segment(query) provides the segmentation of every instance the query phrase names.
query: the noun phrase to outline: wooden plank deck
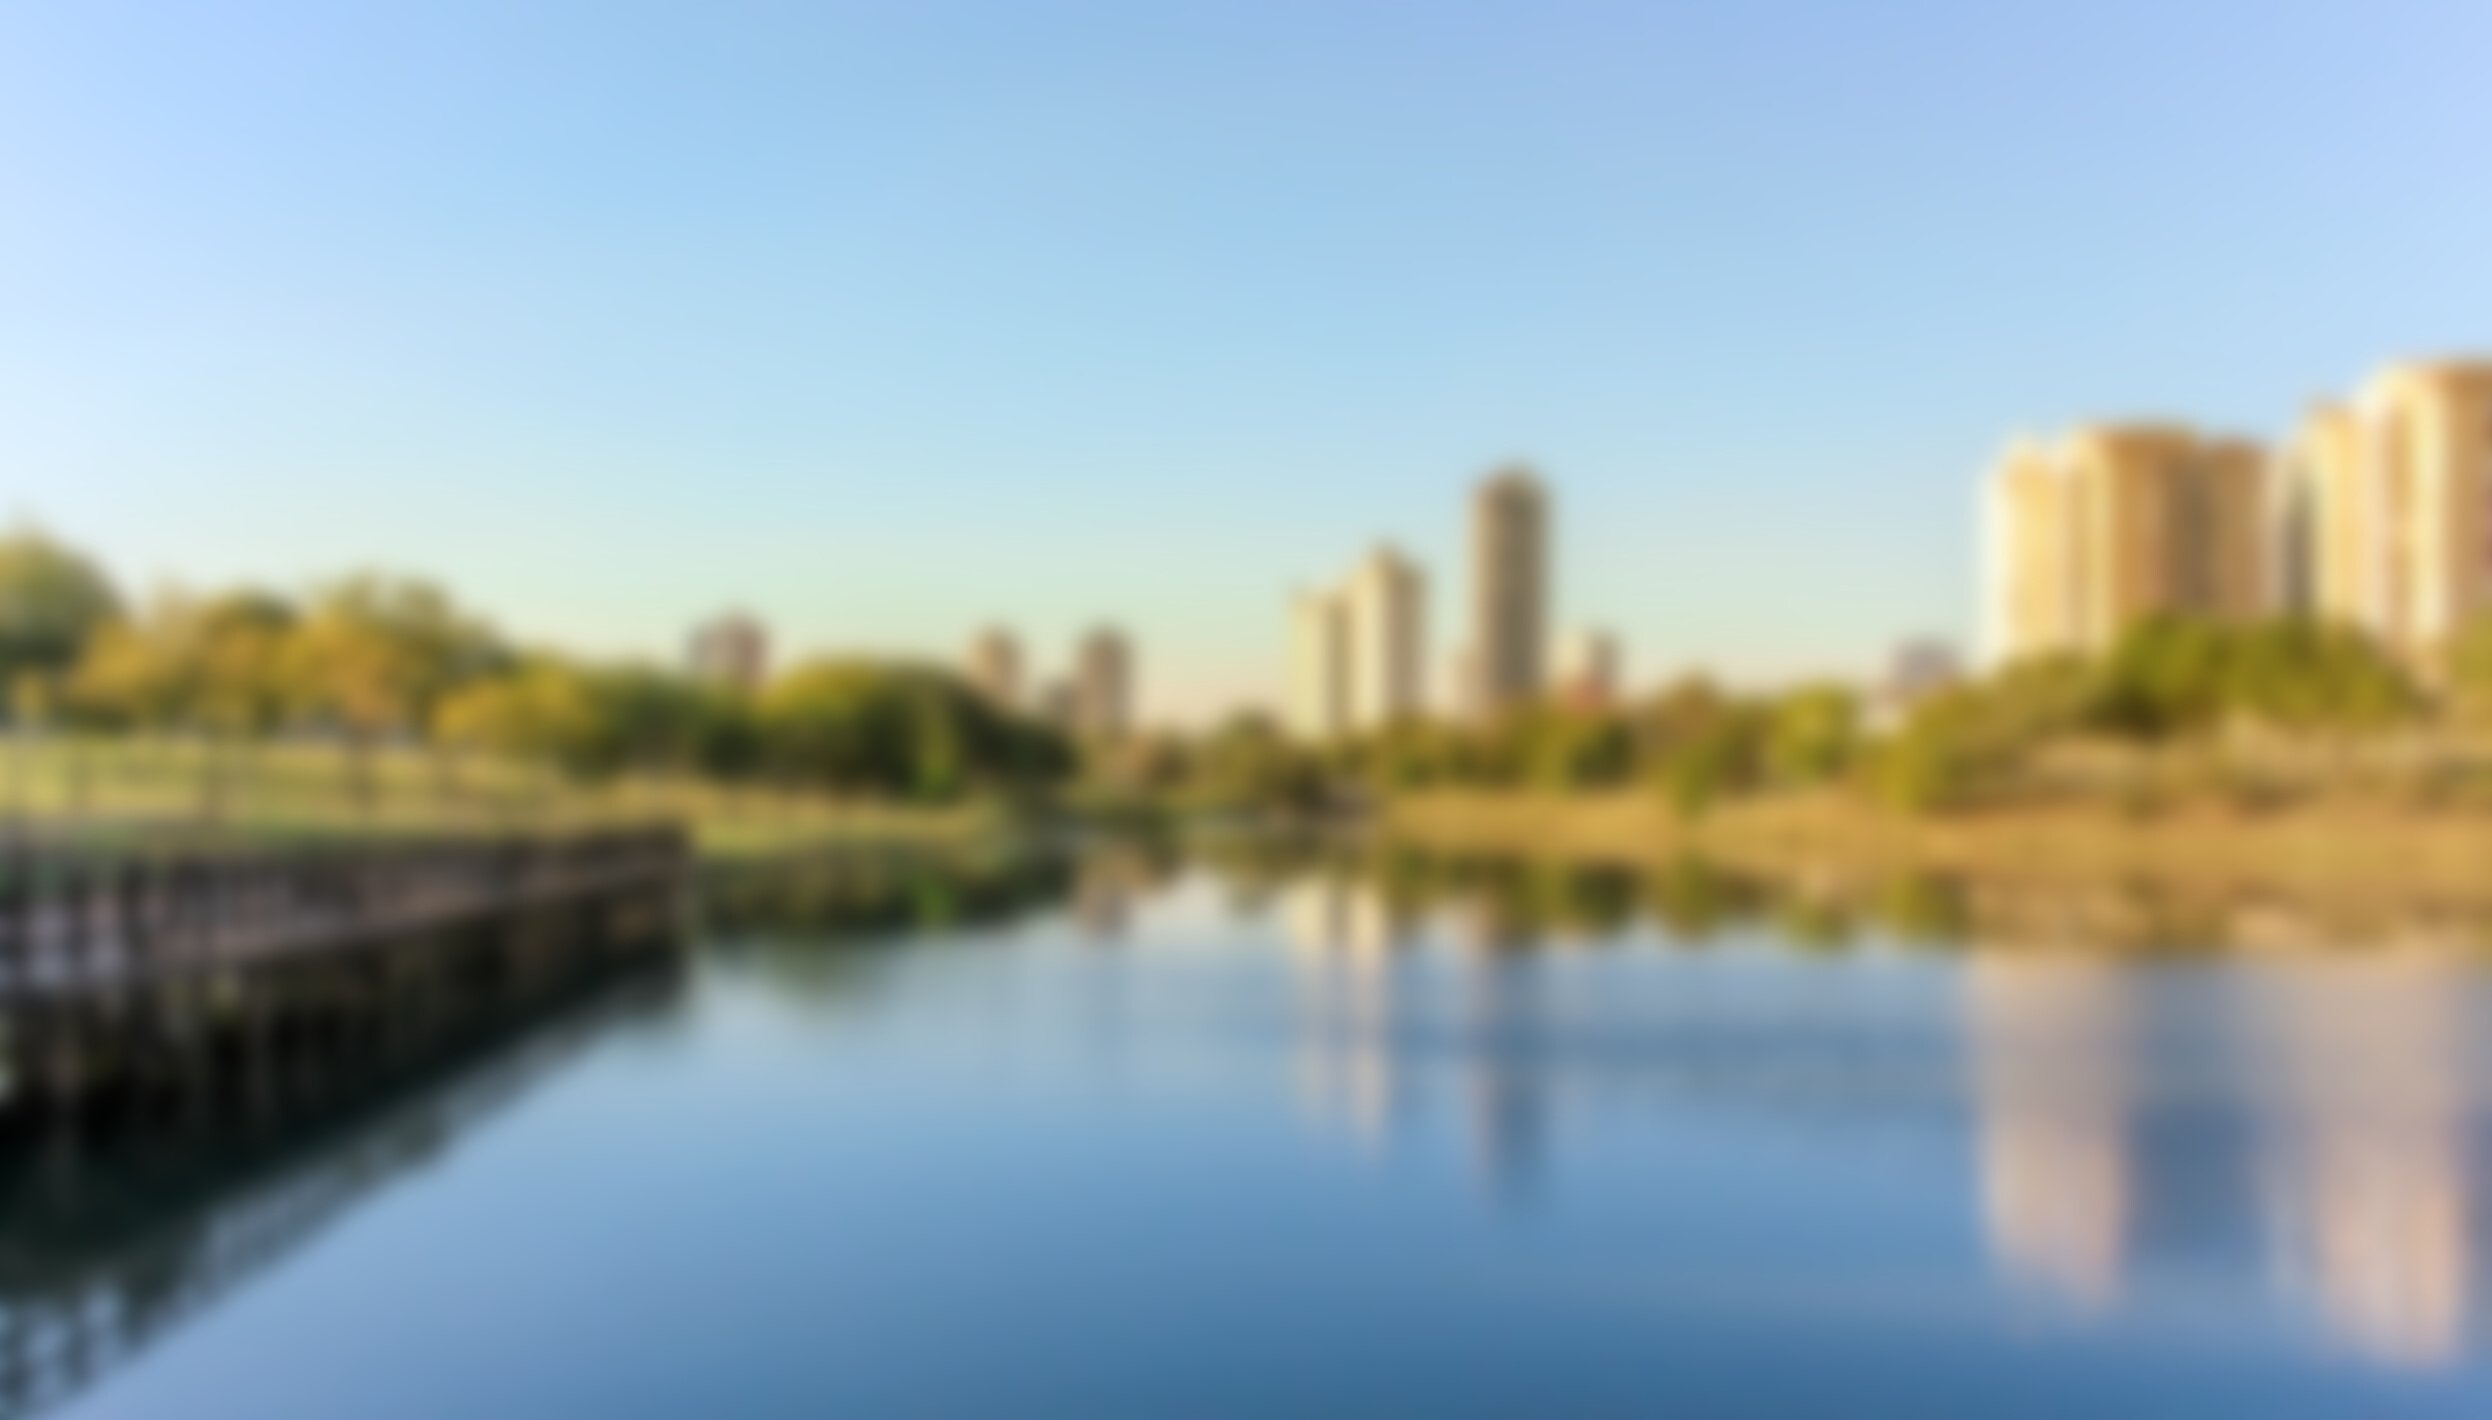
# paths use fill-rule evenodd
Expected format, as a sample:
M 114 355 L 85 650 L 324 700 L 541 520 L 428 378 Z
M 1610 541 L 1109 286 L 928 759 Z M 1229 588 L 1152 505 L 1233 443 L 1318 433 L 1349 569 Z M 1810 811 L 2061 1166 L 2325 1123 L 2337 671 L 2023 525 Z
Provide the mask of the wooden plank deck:
M 510 917 L 678 886 L 688 874 L 689 850 L 679 831 L 655 828 L 564 837 L 104 860 L 40 849 L 0 858 L 0 1007 L 106 994 L 200 975 L 271 967 Z

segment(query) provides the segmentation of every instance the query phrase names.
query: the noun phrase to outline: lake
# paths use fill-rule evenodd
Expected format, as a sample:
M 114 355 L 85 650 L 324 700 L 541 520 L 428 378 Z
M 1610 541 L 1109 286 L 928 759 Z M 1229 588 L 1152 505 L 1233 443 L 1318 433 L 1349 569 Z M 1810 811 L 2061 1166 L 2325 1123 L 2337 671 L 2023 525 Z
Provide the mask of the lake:
M 1425 888 L 1332 865 L 1181 863 L 1163 854 L 1104 853 L 972 902 L 921 883 L 872 924 L 821 913 L 726 913 L 678 969 L 601 984 L 320 1119 L 204 1146 L 74 1138 L 18 1147 L 0 1194 L 0 1290 L 24 1409 L 92 1417 L 999 1415 L 2466 1415 L 2492 1407 L 2492 1338 L 2481 1293 L 2492 1228 L 2492 987 L 2471 944 L 2447 931 L 2221 952 L 2110 946 L 2048 933 L 1967 941 L 1818 912 L 1726 909 L 1721 893 L 1623 875 L 1447 874 Z

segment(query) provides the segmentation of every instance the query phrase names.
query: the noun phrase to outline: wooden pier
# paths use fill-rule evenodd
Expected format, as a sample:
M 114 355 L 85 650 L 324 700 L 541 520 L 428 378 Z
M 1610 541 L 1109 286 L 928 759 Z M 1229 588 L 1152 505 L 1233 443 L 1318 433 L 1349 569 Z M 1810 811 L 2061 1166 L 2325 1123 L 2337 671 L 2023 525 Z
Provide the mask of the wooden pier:
M 0 855 L 0 1007 L 115 994 L 192 977 L 269 969 L 556 909 L 611 916 L 624 908 L 673 914 L 688 870 L 684 837 L 674 829 L 640 829 L 568 836 L 107 858 L 88 853 L 24 847 Z
M 20 846 L 0 858 L 0 1110 L 133 1088 L 154 1092 L 186 1090 L 210 1044 L 247 1038 L 244 1055 L 264 1054 L 260 1040 L 342 1032 L 383 1041 L 428 1029 L 416 1018 L 487 991 L 526 993 L 604 962 L 669 950 L 681 942 L 691 855 L 680 830 L 653 828 L 528 838 L 441 840 L 167 855 L 113 855 Z

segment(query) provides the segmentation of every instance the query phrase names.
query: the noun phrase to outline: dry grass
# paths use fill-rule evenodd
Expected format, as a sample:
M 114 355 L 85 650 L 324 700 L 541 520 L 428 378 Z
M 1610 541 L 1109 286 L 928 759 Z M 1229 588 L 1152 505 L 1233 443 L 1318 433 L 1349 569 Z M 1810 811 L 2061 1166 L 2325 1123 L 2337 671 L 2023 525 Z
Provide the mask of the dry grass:
M 1389 806 L 1381 829 L 1392 838 L 1439 849 L 1645 865 L 1690 853 L 1745 871 L 1781 877 L 1874 877 L 1931 871 L 1994 883 L 2073 887 L 2106 882 L 2142 883 L 2215 895 L 2273 893 L 2343 901 L 2421 898 L 2492 903 L 2492 815 L 2375 796 L 2316 797 L 2264 811 L 2206 799 L 2135 812 L 2112 803 L 2000 809 L 1928 816 L 1897 813 L 1841 793 L 1769 796 L 1730 803 L 1691 824 L 1649 792 L 1591 795 L 1437 793 L 1402 798 Z

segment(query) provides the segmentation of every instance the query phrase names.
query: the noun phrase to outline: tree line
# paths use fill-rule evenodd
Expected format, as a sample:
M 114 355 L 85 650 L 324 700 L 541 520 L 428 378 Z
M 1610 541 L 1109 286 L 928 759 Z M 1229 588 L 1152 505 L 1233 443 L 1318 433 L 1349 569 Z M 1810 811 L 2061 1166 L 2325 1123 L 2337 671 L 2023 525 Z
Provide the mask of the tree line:
M 2139 623 L 2100 656 L 2059 655 L 2022 662 L 1902 705 L 1876 705 L 1845 684 L 1821 683 L 1747 694 L 1692 676 L 1643 699 L 1616 705 L 1535 703 L 1476 724 L 1419 717 L 1325 745 L 1297 742 L 1266 717 L 1239 716 L 1196 743 L 1167 750 L 1157 768 L 1169 781 L 1216 803 L 1315 806 L 1429 788 L 1566 792 L 1649 788 L 1692 817 L 1731 797 L 1833 787 L 1908 810 L 1944 809 L 2015 794 L 2037 764 L 2061 749 L 2090 746 L 2152 753 L 2222 745 L 2248 736 L 2324 750 L 2407 729 L 2492 724 L 2492 617 L 2468 625 L 2455 640 L 2442 673 L 2426 681 L 2360 631 L 2302 618 L 2233 625 L 2164 617 Z
M 529 759 L 587 778 L 653 770 L 924 801 L 1056 787 L 1080 772 L 1117 791 L 1219 805 L 1305 809 L 1436 787 L 1574 792 L 1647 786 L 1690 815 L 1739 795 L 1839 786 L 1909 809 L 1953 808 L 2012 791 L 2034 765 L 2065 746 L 2190 747 L 2251 733 L 2326 747 L 2413 727 L 2492 723 L 2492 616 L 2465 625 L 2428 681 L 2360 632 L 2304 618 L 2224 625 L 2169 617 L 2141 622 L 2103 655 L 2031 659 L 1901 707 L 1879 706 L 1835 682 L 1745 694 L 1696 677 L 1624 705 L 1537 703 L 1476 724 L 1416 718 L 1330 744 L 1303 744 L 1263 715 L 1240 715 L 1197 737 L 1147 736 L 1083 752 L 1055 727 L 992 704 L 950 672 L 914 663 L 834 658 L 801 662 L 751 694 L 649 664 L 591 662 L 517 645 L 428 582 L 372 576 L 346 578 L 299 598 L 250 589 L 127 602 L 88 558 L 36 532 L 0 537 L 0 681 L 12 723 L 195 734 L 241 745 L 279 735 L 328 738 L 352 752 L 400 742 Z
M 531 759 L 589 778 L 658 770 L 837 792 L 929 800 L 1051 786 L 1074 772 L 1077 748 L 1055 727 L 996 706 L 951 673 L 928 665 L 849 658 L 804 660 L 750 694 L 648 663 L 597 663 L 518 645 L 428 581 L 371 575 L 344 578 L 299 598 L 251 588 L 197 595 L 170 591 L 133 605 L 88 557 L 36 531 L 0 537 L 0 680 L 11 725 L 199 735 L 242 744 L 280 735 L 331 739 L 351 753 L 402 743 Z

